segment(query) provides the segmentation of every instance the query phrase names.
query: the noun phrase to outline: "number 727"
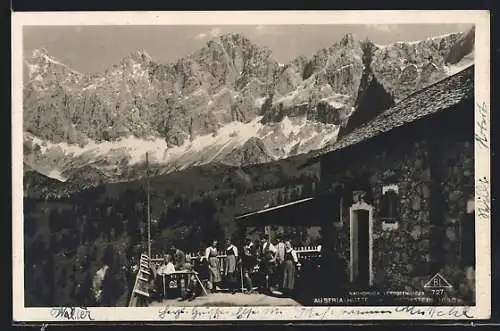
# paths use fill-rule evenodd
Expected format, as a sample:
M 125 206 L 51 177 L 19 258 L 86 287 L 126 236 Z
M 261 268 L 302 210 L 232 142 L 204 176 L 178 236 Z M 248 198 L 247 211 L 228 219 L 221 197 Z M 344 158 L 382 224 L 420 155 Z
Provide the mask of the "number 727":
M 433 295 L 443 295 L 444 293 L 444 289 L 433 289 L 431 290 Z

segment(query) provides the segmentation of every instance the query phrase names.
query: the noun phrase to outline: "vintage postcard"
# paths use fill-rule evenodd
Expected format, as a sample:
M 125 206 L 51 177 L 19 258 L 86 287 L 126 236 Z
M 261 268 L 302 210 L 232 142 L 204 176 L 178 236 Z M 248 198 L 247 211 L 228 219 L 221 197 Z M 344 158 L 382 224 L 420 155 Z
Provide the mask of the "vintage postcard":
M 418 320 L 477 320 L 489 318 L 491 309 L 490 286 L 490 36 L 489 11 L 359 11 L 243 12 L 135 12 L 13 13 L 13 96 L 12 123 L 13 165 L 13 319 L 18 322 L 164 321 L 168 322 L 253 320 L 257 321 Z

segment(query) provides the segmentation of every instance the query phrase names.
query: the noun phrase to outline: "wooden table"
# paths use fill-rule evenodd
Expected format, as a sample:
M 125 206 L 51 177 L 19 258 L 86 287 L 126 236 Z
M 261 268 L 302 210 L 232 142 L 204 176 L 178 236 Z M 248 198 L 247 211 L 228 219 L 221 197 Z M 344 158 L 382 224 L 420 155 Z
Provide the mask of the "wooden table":
M 166 274 L 161 274 L 163 281 L 163 293 L 164 299 L 166 296 L 166 287 L 165 278 L 166 276 L 170 276 L 179 275 L 180 277 L 181 278 L 186 277 L 188 278 L 188 282 L 186 282 L 186 286 L 189 281 L 189 277 L 190 275 L 194 275 L 196 280 L 201 287 L 206 296 L 208 294 L 203 284 L 199 278 L 197 272 L 192 270 L 180 270 L 172 273 Z

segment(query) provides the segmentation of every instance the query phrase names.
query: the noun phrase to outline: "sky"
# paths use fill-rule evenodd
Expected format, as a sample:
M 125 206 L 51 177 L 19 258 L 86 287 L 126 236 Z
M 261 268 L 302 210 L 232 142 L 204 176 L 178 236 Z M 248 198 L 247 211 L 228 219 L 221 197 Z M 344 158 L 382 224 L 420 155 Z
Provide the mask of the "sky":
M 276 25 L 206 26 L 202 25 L 178 26 L 133 26 L 129 25 L 99 26 L 25 26 L 23 32 L 23 51 L 26 57 L 36 48 L 45 48 L 50 55 L 75 70 L 84 73 L 102 72 L 136 50 L 144 50 L 156 61 L 162 63 L 170 63 L 199 49 L 209 40 L 222 33 L 233 32 L 242 34 L 259 46 L 266 46 L 272 49 L 275 58 L 281 63 L 286 63 L 300 55 L 310 56 L 323 47 L 329 47 L 348 33 L 353 34 L 355 38 L 361 40 L 367 38 L 373 42 L 381 45 L 399 41 L 413 41 L 454 32 L 466 31 L 473 26 L 466 24 L 409 24 L 403 25 L 380 24 L 376 25 Z

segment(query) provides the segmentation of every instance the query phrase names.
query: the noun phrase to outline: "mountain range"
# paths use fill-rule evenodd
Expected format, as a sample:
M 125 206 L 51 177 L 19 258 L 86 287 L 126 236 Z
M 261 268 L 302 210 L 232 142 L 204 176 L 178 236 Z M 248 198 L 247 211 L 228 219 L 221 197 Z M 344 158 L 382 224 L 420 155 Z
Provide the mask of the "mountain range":
M 241 34 L 224 34 L 207 42 L 203 48 L 173 63 L 163 64 L 157 62 L 143 50 L 134 52 L 100 74 L 84 74 L 73 70 L 53 57 L 44 49 L 36 49 L 24 58 L 25 79 L 23 92 L 24 156 L 25 175 L 41 195 L 44 178 L 52 185 L 70 187 L 76 190 L 105 183 L 126 182 L 137 180 L 145 175 L 145 156 L 148 151 L 150 167 L 153 176 L 161 176 L 201 166 L 205 168 L 214 165 L 226 169 L 244 169 L 261 164 L 281 165 L 283 159 L 301 159 L 310 151 L 319 149 L 413 93 L 466 67 L 474 62 L 474 29 L 416 41 L 405 41 L 380 46 L 368 40 L 359 40 L 349 34 L 327 48 L 318 50 L 312 57 L 299 57 L 286 64 L 279 63 L 273 56 L 271 49 L 257 46 Z

